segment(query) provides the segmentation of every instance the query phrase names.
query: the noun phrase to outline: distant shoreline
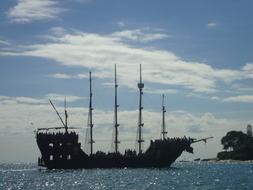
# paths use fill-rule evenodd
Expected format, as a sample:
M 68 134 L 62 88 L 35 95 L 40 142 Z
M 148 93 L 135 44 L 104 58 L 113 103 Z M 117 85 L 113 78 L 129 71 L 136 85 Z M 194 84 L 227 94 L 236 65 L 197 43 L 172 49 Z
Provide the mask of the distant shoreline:
M 223 160 L 215 159 L 217 160 L 213 159 L 207 160 L 209 159 L 206 160 L 204 159 L 200 161 L 205 162 L 213 162 L 228 163 L 236 163 L 240 162 L 247 163 L 253 163 L 253 160 L 235 160 L 229 159 Z
M 187 162 L 209 162 L 213 163 L 211 162 L 216 163 L 253 163 L 253 160 L 231 160 L 233 159 L 220 160 L 217 158 L 210 158 L 206 159 L 197 159 L 190 161 L 183 160 L 177 161 L 182 163 Z

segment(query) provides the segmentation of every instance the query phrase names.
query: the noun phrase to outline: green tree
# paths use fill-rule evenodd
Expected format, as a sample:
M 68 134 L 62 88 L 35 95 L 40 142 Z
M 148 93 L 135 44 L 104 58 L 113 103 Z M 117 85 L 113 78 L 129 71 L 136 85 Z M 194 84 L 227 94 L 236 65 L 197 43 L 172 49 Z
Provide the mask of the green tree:
M 226 136 L 224 136 L 221 140 L 221 144 L 223 145 L 223 149 L 228 150 L 230 148 L 232 148 L 232 150 L 236 150 L 240 149 L 241 146 L 247 142 L 249 137 L 247 135 L 240 131 L 231 131 L 227 133 Z
M 217 157 L 220 159 L 225 159 L 244 160 L 253 160 L 253 137 L 251 137 L 244 133 L 240 131 L 229 131 L 221 140 L 221 144 L 223 145 L 223 149 L 226 150 L 226 151 L 218 153 Z M 228 151 L 230 149 L 233 151 Z

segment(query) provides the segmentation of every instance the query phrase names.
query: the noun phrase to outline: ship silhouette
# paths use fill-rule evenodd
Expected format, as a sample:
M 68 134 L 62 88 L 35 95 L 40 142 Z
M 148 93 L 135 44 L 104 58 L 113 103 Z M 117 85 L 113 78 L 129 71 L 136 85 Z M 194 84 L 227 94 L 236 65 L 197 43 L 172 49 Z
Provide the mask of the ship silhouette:
M 118 87 L 116 75 L 116 64 L 115 67 L 115 91 L 114 114 L 114 123 L 113 121 L 114 135 L 113 141 L 114 147 L 114 151 L 109 153 L 98 151 L 94 153 L 93 149 L 93 145 L 95 142 L 93 138 L 93 119 L 92 114 L 93 110 L 92 103 L 92 88 L 91 71 L 89 74 L 89 90 L 90 88 L 89 99 L 88 126 L 88 130 L 86 134 L 86 141 L 89 145 L 90 151 L 89 153 L 81 148 L 81 144 L 79 141 L 79 135 L 74 130 L 74 128 L 68 127 L 68 116 L 66 106 L 66 98 L 65 101 L 65 122 L 61 117 L 51 100 L 49 100 L 52 106 L 56 112 L 63 126 L 64 127 L 46 128 L 38 128 L 36 131 L 36 139 L 38 147 L 41 153 L 41 157 L 38 158 L 38 165 L 50 169 L 67 169 L 90 168 L 146 168 L 155 167 L 159 168 L 164 167 L 168 167 L 185 151 L 193 154 L 192 144 L 212 138 L 211 137 L 200 139 L 188 138 L 184 137 L 168 138 L 165 123 L 165 117 L 164 94 L 162 97 L 162 116 L 161 139 L 151 140 L 149 146 L 146 151 L 143 151 L 143 135 L 142 131 L 144 126 L 142 119 L 142 100 L 144 84 L 142 81 L 141 66 L 140 67 L 140 80 L 138 84 L 139 94 L 139 107 L 137 131 L 137 138 L 136 142 L 138 146 L 137 150 L 126 149 L 124 153 L 120 153 L 118 148 L 120 142 L 118 138 L 119 129 L 118 114 L 117 89 Z M 63 128 L 66 132 L 60 132 Z

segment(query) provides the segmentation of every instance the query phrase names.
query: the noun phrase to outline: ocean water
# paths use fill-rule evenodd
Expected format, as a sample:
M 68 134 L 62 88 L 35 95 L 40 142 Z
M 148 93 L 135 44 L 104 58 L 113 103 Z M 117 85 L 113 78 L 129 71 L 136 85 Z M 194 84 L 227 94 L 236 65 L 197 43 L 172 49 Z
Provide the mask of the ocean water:
M 0 164 L 0 189 L 16 190 L 21 189 L 62 189 L 66 190 L 73 189 L 101 189 L 105 190 L 110 189 L 145 190 L 174 189 L 178 190 L 182 189 L 197 190 L 213 189 L 222 190 L 253 190 L 253 163 L 198 163 L 188 162 L 186 163 L 174 163 L 172 168 L 156 169 L 97 169 L 61 170 L 50 170 L 40 169 L 34 164 Z

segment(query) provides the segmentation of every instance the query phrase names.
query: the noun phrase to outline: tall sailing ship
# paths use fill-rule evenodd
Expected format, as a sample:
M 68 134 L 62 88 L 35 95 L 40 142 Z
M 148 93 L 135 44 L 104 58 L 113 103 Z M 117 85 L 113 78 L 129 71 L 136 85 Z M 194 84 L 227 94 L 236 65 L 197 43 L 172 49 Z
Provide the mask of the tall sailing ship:
M 63 126 L 64 127 L 48 128 L 38 128 L 36 132 L 36 138 L 38 147 L 41 153 L 41 157 L 38 158 L 38 165 L 50 169 L 64 169 L 87 168 L 123 168 L 127 167 L 131 168 L 168 167 L 185 151 L 193 154 L 193 149 L 190 145 L 201 141 L 207 142 L 206 140 L 213 137 L 204 138 L 198 140 L 191 138 L 168 138 L 165 123 L 165 115 L 164 94 L 162 97 L 162 116 L 161 139 L 151 140 L 149 146 L 146 151 L 143 151 L 143 131 L 144 124 L 142 120 L 142 100 L 144 84 L 142 81 L 141 64 L 140 67 L 140 80 L 138 84 L 139 94 L 139 105 L 137 139 L 137 143 L 138 147 L 137 150 L 133 150 L 127 149 L 123 154 L 119 152 L 119 141 L 118 136 L 119 130 L 118 115 L 117 88 L 118 88 L 116 72 L 116 64 L 115 67 L 115 86 L 114 113 L 114 120 L 113 124 L 114 130 L 114 137 L 113 141 L 114 147 L 114 151 L 110 153 L 106 153 L 101 151 L 94 152 L 93 145 L 95 142 L 93 138 L 93 124 L 92 89 L 91 71 L 89 74 L 89 87 L 90 91 L 89 95 L 88 132 L 86 135 L 86 139 L 90 149 L 89 153 L 84 151 L 81 147 L 81 143 L 79 141 L 79 135 L 74 130 L 74 128 L 68 127 L 68 116 L 66 108 L 66 98 L 65 101 L 65 122 L 62 118 L 51 100 L 49 101 L 56 112 Z M 65 131 L 60 133 L 60 129 L 65 129 Z M 59 130 L 58 132 L 50 132 L 53 130 Z

